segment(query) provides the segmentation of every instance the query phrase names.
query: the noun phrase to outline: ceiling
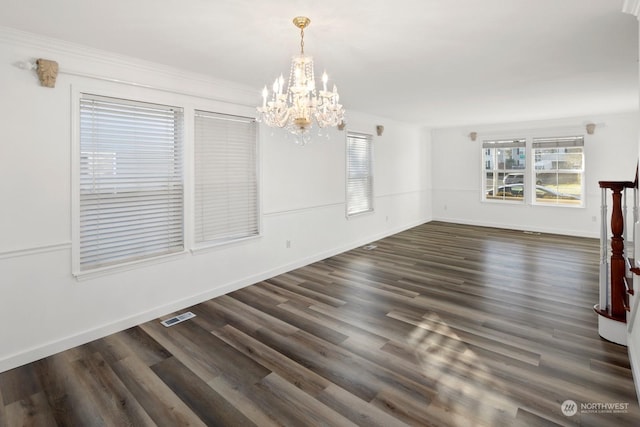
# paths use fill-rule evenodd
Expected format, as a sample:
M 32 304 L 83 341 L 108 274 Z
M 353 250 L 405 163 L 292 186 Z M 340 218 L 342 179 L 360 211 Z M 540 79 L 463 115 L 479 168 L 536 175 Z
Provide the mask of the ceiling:
M 0 26 L 8 27 L 192 71 L 256 88 L 256 104 L 261 102 L 260 89 L 281 73 L 287 74 L 291 55 L 299 52 L 299 32 L 291 22 L 296 15 L 310 16 L 311 24 L 305 31 L 305 52 L 314 57 L 318 76 L 325 69 L 338 87 L 347 112 L 353 110 L 434 127 L 535 120 L 634 110 L 638 108 L 638 22 L 635 16 L 622 13 L 623 0 L 267 0 L 112 0 L 97 2 L 82 0 L 0 0 Z

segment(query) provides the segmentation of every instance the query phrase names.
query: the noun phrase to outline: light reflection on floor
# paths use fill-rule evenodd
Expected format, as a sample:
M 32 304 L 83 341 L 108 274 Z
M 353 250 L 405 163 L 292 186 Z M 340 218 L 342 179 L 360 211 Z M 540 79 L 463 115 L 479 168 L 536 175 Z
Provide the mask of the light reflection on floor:
M 489 426 L 504 425 L 505 420 L 515 419 L 519 405 L 510 399 L 506 390 L 493 376 L 490 368 L 485 365 L 475 353 L 464 344 L 462 339 L 435 313 L 428 313 L 416 326 L 408 338 L 408 342 L 413 350 L 425 376 L 434 380 L 438 393 L 431 406 L 437 406 L 439 410 L 448 410 L 451 418 L 447 421 L 450 425 L 463 427 L 474 425 L 479 421 Z M 477 402 L 483 402 L 482 406 Z

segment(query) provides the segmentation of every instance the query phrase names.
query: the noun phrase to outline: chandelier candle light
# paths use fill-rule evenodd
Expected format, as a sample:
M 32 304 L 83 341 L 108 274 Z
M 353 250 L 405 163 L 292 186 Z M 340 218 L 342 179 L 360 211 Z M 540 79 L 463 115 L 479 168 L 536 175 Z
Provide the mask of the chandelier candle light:
M 310 24 L 310 19 L 306 17 L 297 17 L 292 20 L 294 24 L 300 30 L 301 40 L 300 45 L 301 49 L 300 54 L 293 57 L 287 86 L 284 85 L 284 79 L 282 75 L 274 81 L 271 95 L 266 85 L 262 91 L 263 105 L 257 109 L 260 114 L 258 119 L 269 126 L 284 128 L 298 137 L 298 142 L 305 143 L 309 141 L 309 133 L 314 119 L 319 128 L 338 126 L 344 119 L 344 108 L 339 102 L 339 95 L 334 84 L 331 92 L 327 90 L 328 77 L 325 71 L 322 76 L 322 90 L 317 90 L 314 75 L 313 58 L 304 54 L 304 29 Z

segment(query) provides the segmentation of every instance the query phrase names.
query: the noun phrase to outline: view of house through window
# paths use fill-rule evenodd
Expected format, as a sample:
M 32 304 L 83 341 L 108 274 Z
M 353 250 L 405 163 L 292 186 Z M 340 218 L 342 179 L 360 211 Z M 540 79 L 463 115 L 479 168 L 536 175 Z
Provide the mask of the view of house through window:
M 517 202 L 524 202 L 524 175 L 526 167 L 526 160 L 525 139 L 517 139 L 515 140 L 503 140 L 485 141 L 483 145 L 484 167 L 483 177 L 484 199 L 501 200 Z
M 535 163 L 535 179 L 540 184 L 536 186 L 535 202 L 543 204 L 558 204 L 581 205 L 583 198 L 583 183 L 584 165 L 583 136 L 576 137 L 552 138 L 533 138 L 533 155 Z
M 584 198 L 583 178 L 584 172 L 584 139 L 581 135 L 569 137 L 531 138 L 484 141 L 482 149 L 483 157 L 483 200 L 504 202 L 567 206 L 582 206 Z

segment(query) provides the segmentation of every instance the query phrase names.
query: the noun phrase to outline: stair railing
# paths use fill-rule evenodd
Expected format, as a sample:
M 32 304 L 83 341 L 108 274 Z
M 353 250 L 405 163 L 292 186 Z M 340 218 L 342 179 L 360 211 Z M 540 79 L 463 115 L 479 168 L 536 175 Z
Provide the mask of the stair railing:
M 630 278 L 630 271 L 634 268 L 625 253 L 625 242 L 627 241 L 628 219 L 627 189 L 633 188 L 633 225 L 637 222 L 638 218 L 636 182 L 628 181 L 599 181 L 602 194 L 601 212 L 602 218 L 601 239 L 600 274 L 600 294 L 599 303 L 596 309 L 598 313 L 614 320 L 626 323 L 626 313 L 630 310 L 628 294 L 633 294 L 632 280 Z M 606 220 L 608 216 L 607 197 L 608 189 L 612 195 L 610 227 L 610 235 Z

